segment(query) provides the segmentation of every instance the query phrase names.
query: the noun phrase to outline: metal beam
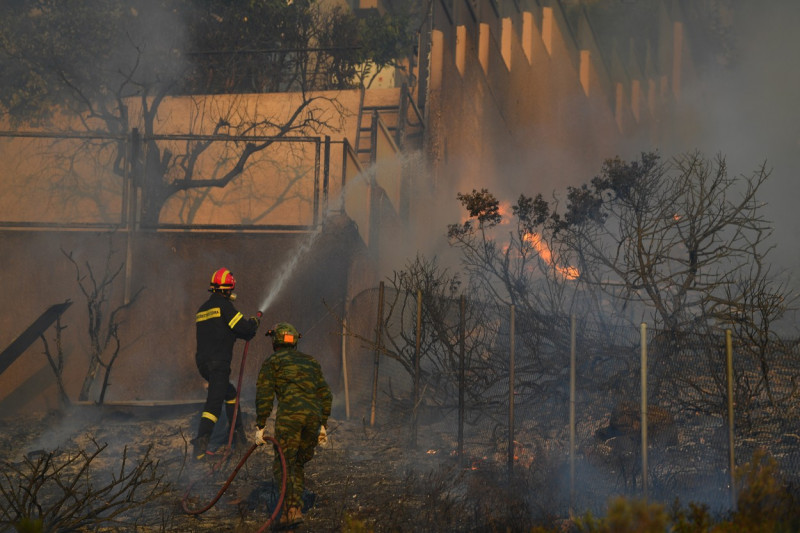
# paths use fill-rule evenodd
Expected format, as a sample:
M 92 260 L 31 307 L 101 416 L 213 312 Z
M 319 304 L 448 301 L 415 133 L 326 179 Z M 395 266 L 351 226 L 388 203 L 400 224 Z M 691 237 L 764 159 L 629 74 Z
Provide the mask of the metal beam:
M 0 354 L 0 375 L 38 338 L 49 328 L 64 311 L 71 306 L 72 302 L 68 300 L 63 303 L 54 305 L 49 308 L 43 313 L 24 331 Z

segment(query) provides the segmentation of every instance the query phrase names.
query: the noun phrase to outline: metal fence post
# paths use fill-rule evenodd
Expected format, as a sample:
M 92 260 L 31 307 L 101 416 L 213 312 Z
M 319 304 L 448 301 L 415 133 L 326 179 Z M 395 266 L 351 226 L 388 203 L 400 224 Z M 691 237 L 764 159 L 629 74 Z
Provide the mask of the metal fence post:
M 321 147 L 322 149 L 320 138 L 317 138 L 315 143 L 314 166 L 313 195 L 313 212 L 312 219 L 315 226 L 319 223 L 320 217 L 320 187 L 321 155 Z
M 384 300 L 384 283 L 382 280 L 379 285 L 379 296 L 376 331 L 376 335 L 374 361 L 374 368 L 372 394 L 371 404 L 370 425 L 374 426 L 375 422 L 378 382 L 379 358 L 381 349 L 382 337 L 383 308 Z
M 648 497 L 648 471 L 647 448 L 647 370 L 648 366 L 647 359 L 647 327 L 644 321 L 641 325 L 640 339 L 641 347 L 641 411 L 640 415 L 641 437 L 642 473 L 642 483 L 643 497 L 646 501 Z
M 345 317 L 342 321 L 342 343 L 341 347 L 342 357 L 342 363 L 343 383 L 345 402 L 345 409 L 346 419 L 350 420 L 349 382 L 348 378 L 347 359 L 346 341 L 347 337 L 347 318 Z
M 465 305 L 465 297 L 461 294 L 460 301 L 459 338 L 459 369 L 458 388 L 459 392 L 458 405 L 458 454 L 460 465 L 464 464 L 463 452 L 464 436 L 465 406 Z
M 324 154 L 323 173 L 322 196 L 322 213 L 323 221 L 328 215 L 328 198 L 329 192 L 330 170 L 331 142 L 331 136 L 326 134 L 324 142 Z
M 725 333 L 726 337 L 726 365 L 727 387 L 728 432 L 729 460 L 730 489 L 731 508 L 735 510 L 736 504 L 735 471 L 734 427 L 734 387 L 732 337 L 732 333 L 730 329 L 726 329 Z
M 509 365 L 509 388 L 508 435 L 508 470 L 509 482 L 513 473 L 514 455 L 515 451 L 514 440 L 515 432 L 514 423 L 514 399 L 515 367 L 515 307 L 512 303 L 510 307 L 510 342 Z
M 422 290 L 417 290 L 416 298 L 417 302 L 416 309 L 416 332 L 414 358 L 413 399 L 412 414 L 412 425 L 411 446 L 416 447 L 417 443 L 418 415 L 420 380 L 421 336 L 422 320 Z
M 570 336 L 570 386 L 569 425 L 570 438 L 569 451 L 570 477 L 570 502 L 569 515 L 573 516 L 575 505 L 575 460 L 576 438 L 576 422 L 575 418 L 576 402 L 576 318 L 573 313 L 570 318 L 571 335 Z

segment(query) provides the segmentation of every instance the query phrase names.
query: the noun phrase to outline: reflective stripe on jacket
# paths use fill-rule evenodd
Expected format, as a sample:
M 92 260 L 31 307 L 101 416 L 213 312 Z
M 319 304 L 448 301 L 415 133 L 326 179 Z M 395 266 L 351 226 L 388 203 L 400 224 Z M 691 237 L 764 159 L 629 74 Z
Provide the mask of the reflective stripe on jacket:
M 212 293 L 208 300 L 199 308 L 196 314 L 197 359 L 202 360 L 214 360 L 231 361 L 234 343 L 239 338 L 246 340 L 251 340 L 257 331 L 258 323 L 253 319 L 248 319 L 238 312 L 231 301 L 220 293 Z

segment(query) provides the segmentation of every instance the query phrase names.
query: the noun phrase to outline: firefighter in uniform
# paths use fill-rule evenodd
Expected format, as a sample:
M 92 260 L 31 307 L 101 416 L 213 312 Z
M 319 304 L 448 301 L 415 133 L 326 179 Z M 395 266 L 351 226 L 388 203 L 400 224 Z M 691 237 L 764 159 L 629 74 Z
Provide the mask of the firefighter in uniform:
M 257 317 L 245 318 L 233 305 L 236 296 L 233 292 L 236 281 L 228 269 L 222 268 L 213 273 L 209 289 L 211 294 L 207 301 L 201 305 L 196 314 L 196 334 L 197 348 L 195 359 L 200 374 L 208 383 L 208 393 L 199 424 L 197 437 L 192 440 L 194 456 L 198 460 L 203 459 L 207 452 L 209 441 L 224 404 L 229 424 L 234 415 L 237 391 L 233 384 L 229 381 L 234 344 L 237 339 L 251 340 L 255 335 L 260 322 Z M 234 443 L 238 446 L 246 444 L 240 413 L 237 417 L 234 435 Z
M 275 436 L 285 456 L 287 472 L 286 494 L 280 522 L 280 526 L 292 526 L 302 522 L 302 495 L 304 487 L 304 466 L 313 456 L 317 443 L 326 443 L 326 427 L 332 404 L 332 393 L 324 377 L 319 363 L 311 356 L 298 351 L 296 347 L 300 335 L 292 325 L 282 321 L 267 332 L 267 336 L 272 336 L 274 353 L 263 362 L 257 379 L 256 402 L 256 423 L 258 428 L 254 442 L 259 445 L 264 444 L 264 428 L 273 408 L 273 400 L 277 399 L 277 411 L 275 421 Z M 281 478 L 281 464 L 279 454 L 275 453 L 273 464 L 273 474 L 278 483 Z

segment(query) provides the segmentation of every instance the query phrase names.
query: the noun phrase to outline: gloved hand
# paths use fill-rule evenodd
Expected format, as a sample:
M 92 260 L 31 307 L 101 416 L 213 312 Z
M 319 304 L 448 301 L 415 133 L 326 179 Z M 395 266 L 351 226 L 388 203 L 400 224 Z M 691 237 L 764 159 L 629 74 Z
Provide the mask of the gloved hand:
M 257 328 L 258 328 L 260 324 L 260 318 L 257 316 L 253 316 L 255 317 L 250 317 L 250 320 L 254 322 L 255 322 L 256 329 Z
M 318 445 L 323 447 L 327 445 L 328 443 L 328 439 L 326 429 L 324 425 L 321 425 L 320 428 L 318 436 Z
M 265 441 L 264 436 L 265 428 L 258 428 L 255 435 L 254 439 L 254 443 L 259 446 L 266 444 L 266 439 Z

